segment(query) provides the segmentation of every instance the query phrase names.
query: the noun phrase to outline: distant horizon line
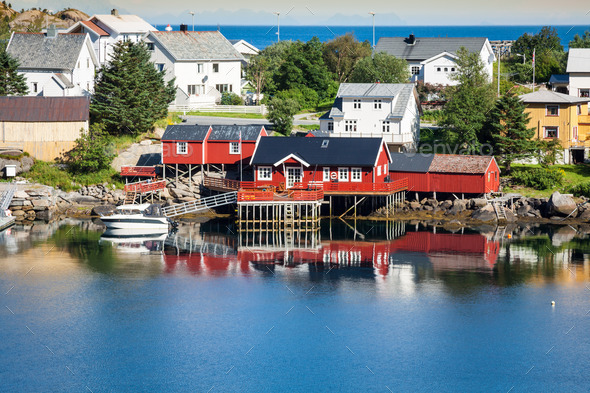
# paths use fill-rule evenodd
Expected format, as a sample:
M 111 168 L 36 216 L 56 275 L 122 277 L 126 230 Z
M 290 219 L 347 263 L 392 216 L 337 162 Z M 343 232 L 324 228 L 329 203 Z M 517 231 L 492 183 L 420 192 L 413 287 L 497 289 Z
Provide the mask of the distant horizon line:
M 590 31 L 590 26 L 581 25 L 559 24 L 549 25 L 551 24 L 500 24 L 488 25 L 484 24 L 474 25 L 448 24 L 450 25 L 435 25 L 431 24 L 427 25 L 392 25 L 376 24 L 375 27 L 540 27 L 538 26 L 545 27 L 545 26 L 552 27 L 587 27 Z M 347 24 L 311 24 L 307 25 L 301 24 L 280 24 L 281 27 L 320 27 L 324 26 L 337 27 L 372 27 L 372 24 L 361 24 L 357 25 Z M 215 24 L 201 24 L 198 26 L 233 26 L 256 27 L 272 27 L 277 25 L 275 24 L 233 24 L 217 23 Z M 193 26 L 189 23 L 174 23 L 176 24 L 161 22 L 159 23 L 153 23 L 159 25 L 166 25 L 168 24 L 177 26 L 184 24 L 188 26 Z

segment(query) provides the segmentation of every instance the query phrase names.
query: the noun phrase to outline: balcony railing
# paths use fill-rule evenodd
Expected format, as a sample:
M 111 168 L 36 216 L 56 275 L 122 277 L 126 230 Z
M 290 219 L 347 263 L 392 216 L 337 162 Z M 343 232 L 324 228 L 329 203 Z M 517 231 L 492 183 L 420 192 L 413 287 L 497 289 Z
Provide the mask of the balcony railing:
M 160 190 L 166 188 L 166 183 L 165 179 L 160 181 L 154 182 L 148 181 L 144 181 L 126 184 L 124 188 L 125 192 L 130 192 L 143 193 Z
M 156 177 L 156 168 L 152 166 L 121 166 L 121 176 L 127 177 Z

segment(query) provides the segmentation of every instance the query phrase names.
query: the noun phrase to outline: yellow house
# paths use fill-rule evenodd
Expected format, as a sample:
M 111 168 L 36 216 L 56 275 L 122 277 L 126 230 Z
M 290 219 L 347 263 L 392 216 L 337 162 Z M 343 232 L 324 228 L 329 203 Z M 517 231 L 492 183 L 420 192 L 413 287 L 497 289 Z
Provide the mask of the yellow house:
M 567 164 L 583 163 L 588 154 L 590 147 L 590 123 L 589 106 L 590 98 L 577 97 L 546 90 L 542 90 L 519 96 L 526 106 L 525 112 L 530 114 L 529 127 L 535 128 L 536 132 L 535 137 L 539 140 L 558 139 L 564 149 L 563 161 Z

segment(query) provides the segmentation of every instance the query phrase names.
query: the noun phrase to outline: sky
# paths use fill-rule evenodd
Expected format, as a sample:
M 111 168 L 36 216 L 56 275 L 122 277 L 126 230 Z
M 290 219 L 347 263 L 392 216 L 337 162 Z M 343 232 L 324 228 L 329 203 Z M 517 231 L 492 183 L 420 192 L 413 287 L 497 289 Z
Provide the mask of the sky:
M 195 24 L 212 25 L 218 24 L 235 25 L 275 25 L 278 17 L 272 12 L 280 12 L 281 25 L 368 25 L 372 23 L 371 11 L 376 13 L 375 25 L 561 25 L 590 25 L 590 3 L 579 0 L 560 0 L 558 4 L 553 0 L 494 0 L 490 1 L 464 0 L 429 0 L 411 1 L 371 0 L 366 1 L 350 0 L 324 0 L 318 1 L 292 0 L 233 0 L 188 2 L 184 0 L 109 0 L 105 1 L 87 0 L 8 0 L 17 11 L 34 7 L 56 11 L 70 7 L 79 9 L 91 15 L 110 13 L 111 8 L 117 8 L 120 13 L 136 14 L 153 24 L 193 24 L 189 11 L 195 11 Z

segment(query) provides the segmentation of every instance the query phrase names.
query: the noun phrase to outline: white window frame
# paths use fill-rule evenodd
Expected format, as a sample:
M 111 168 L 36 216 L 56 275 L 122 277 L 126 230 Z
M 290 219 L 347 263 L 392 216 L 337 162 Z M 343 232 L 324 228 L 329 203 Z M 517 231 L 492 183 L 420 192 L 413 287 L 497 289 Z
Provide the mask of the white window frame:
M 586 88 L 581 88 L 583 89 L 578 89 L 578 95 L 579 97 L 583 97 L 587 98 L 590 97 L 590 89 Z M 587 95 L 583 95 L 583 92 L 587 93 L 585 94 Z
M 361 109 L 361 100 L 359 99 L 353 99 L 353 108 L 356 109 Z
M 356 132 L 357 130 L 357 120 L 345 120 L 345 131 L 348 132 Z
M 381 165 L 377 166 L 377 176 L 381 176 L 381 166 L 379 166 Z
M 202 74 L 203 72 L 204 64 L 202 63 L 197 63 L 197 74 Z
M 362 182 L 362 169 L 357 167 L 353 167 L 355 168 L 350 168 L 350 181 L 353 182 Z
M 186 142 L 177 142 L 176 145 L 176 151 L 178 155 L 184 155 L 188 154 L 188 143 Z
M 328 131 L 333 131 L 334 129 L 334 123 L 333 121 L 329 121 L 328 124 Z
M 349 168 L 347 167 L 339 167 L 338 170 L 338 181 L 341 182 L 348 182 L 349 180 Z
M 382 100 L 380 99 L 375 99 L 374 102 L 374 109 L 380 110 L 381 108 L 382 110 Z
M 160 72 L 162 72 L 164 69 L 165 64 L 163 63 L 156 63 L 156 69 Z
M 382 132 L 386 132 L 389 133 L 390 131 L 391 122 L 389 121 L 382 121 Z
M 322 177 L 323 182 L 330 182 L 330 167 L 323 167 L 323 179 Z
M 543 129 L 543 134 L 545 139 L 559 139 L 559 126 L 544 126 Z M 557 136 L 553 137 L 548 136 L 548 128 L 557 130 L 556 131 L 556 135 Z
M 419 75 L 420 71 L 420 66 L 413 65 L 410 67 L 410 71 L 411 75 Z
M 240 154 L 241 152 L 241 146 L 240 142 L 230 142 L 229 145 L 229 154 L 233 155 Z
M 212 66 L 212 72 L 215 73 L 219 73 L 219 63 L 213 63 Z
M 271 181 L 272 179 L 272 167 L 270 166 L 261 166 L 257 168 L 257 180 L 262 181 Z
M 553 117 L 558 117 L 560 114 L 560 106 L 557 104 L 549 104 L 551 105 L 546 105 L 546 116 Z M 549 107 L 557 107 L 557 115 L 549 114 Z
M 147 42 L 146 45 L 148 51 L 154 51 L 155 49 L 155 44 L 152 42 Z

